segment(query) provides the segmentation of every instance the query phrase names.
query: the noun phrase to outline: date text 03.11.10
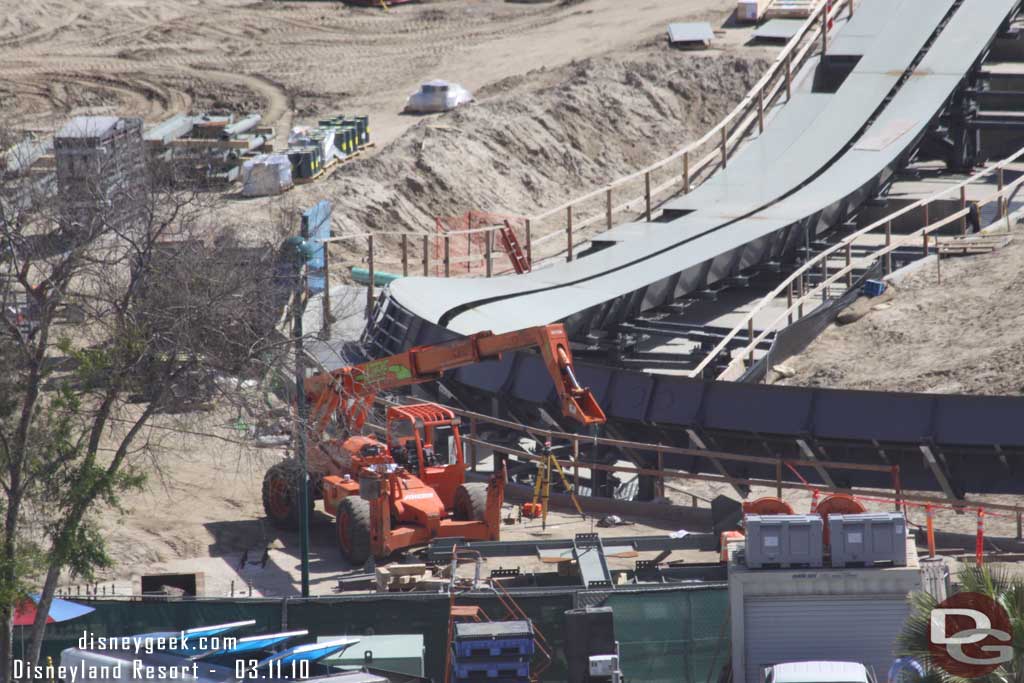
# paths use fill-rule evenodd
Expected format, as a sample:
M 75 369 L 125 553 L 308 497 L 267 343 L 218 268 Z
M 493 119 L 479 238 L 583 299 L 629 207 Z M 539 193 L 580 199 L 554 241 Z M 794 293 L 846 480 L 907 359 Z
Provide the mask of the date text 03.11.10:
M 272 661 L 261 667 L 258 660 L 253 659 L 249 660 L 240 659 L 235 661 L 235 676 L 240 680 L 281 681 L 290 680 L 294 681 L 309 679 L 310 662 L 306 660 L 301 660 L 284 663 L 280 660 Z

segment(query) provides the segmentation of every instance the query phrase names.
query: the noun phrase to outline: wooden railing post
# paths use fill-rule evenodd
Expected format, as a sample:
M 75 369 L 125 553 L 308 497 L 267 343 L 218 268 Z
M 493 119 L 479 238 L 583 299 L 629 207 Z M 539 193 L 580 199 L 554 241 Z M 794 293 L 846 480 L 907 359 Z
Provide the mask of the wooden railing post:
M 758 90 L 758 119 L 759 133 L 763 133 L 765 125 L 764 108 L 764 97 L 763 88 Z
M 450 237 L 447 234 L 443 236 L 443 242 L 444 276 L 449 279 L 451 275 L 450 265 L 451 267 Z
M 785 60 L 785 81 L 787 102 L 792 99 L 792 64 L 791 53 L 787 53 Z
M 485 237 L 485 269 L 486 277 L 488 278 L 492 277 L 493 272 L 492 245 L 492 231 L 487 231 L 484 233 Z
M 647 222 L 651 222 L 652 208 L 651 183 L 651 172 L 647 171 L 645 174 L 645 218 Z
M 727 166 L 728 158 L 728 137 L 727 126 L 723 126 L 721 132 L 721 145 L 722 167 L 724 170 Z
M 999 217 L 1003 219 L 1006 215 L 1007 204 L 1004 197 L 1000 195 L 998 199 Z M 1003 167 L 1000 167 L 997 172 L 998 176 L 998 189 L 1001 194 L 1005 186 L 1004 181 L 1004 171 Z
M 787 300 L 788 322 L 789 326 L 793 324 L 793 314 L 792 310 L 793 304 L 793 295 L 794 283 L 791 281 L 787 287 Z
M 927 229 L 929 225 L 929 208 L 928 204 L 924 204 L 923 207 L 924 220 L 923 225 L 924 227 L 922 231 L 923 235 L 923 256 L 927 257 L 929 249 L 929 234 Z
M 573 261 L 573 208 L 571 204 L 567 208 L 567 261 Z
M 375 278 L 374 261 L 374 239 L 372 234 L 367 237 L 368 245 L 368 253 L 367 257 L 368 271 L 367 301 L 366 310 L 367 319 L 371 316 L 374 298 L 374 282 Z
M 606 191 L 606 229 L 610 230 L 613 226 L 613 190 L 612 186 L 609 186 Z
M 827 283 L 828 277 L 828 255 L 821 261 L 822 269 L 822 286 L 823 290 L 822 293 L 823 301 L 827 301 L 830 294 L 830 288 Z
M 470 419 L 470 434 L 473 440 L 470 443 L 469 450 L 471 470 L 476 472 L 478 459 L 477 454 L 477 446 L 475 442 L 477 438 L 477 418 L 473 415 Z
M 423 276 L 429 276 L 430 261 L 429 244 L 429 236 L 424 235 L 422 240 L 423 248 Z
M 885 243 L 887 248 L 891 246 L 892 236 L 892 221 L 890 220 L 886 222 L 885 235 L 886 241 Z M 892 251 L 887 251 L 885 258 L 885 274 L 887 275 L 892 272 Z
M 806 271 L 800 274 L 797 281 L 798 295 L 798 299 L 799 303 L 797 313 L 797 318 L 798 320 L 802 319 L 803 315 L 805 288 L 805 279 Z
M 532 255 L 532 223 L 530 219 L 525 219 L 526 254 L 527 262 L 532 269 L 533 260 Z
M 827 1 L 823 4 L 821 11 L 822 27 L 821 25 L 822 39 L 822 54 L 823 56 L 827 54 L 828 46 L 828 4 Z
M 404 232 L 401 237 L 402 272 L 404 276 L 408 276 L 408 236 Z
M 852 243 L 847 241 L 845 252 L 847 275 L 847 290 L 852 289 L 853 285 L 852 257 Z
M 574 455 L 573 462 L 573 481 L 574 493 L 578 491 L 579 473 L 579 454 L 578 439 L 574 436 L 573 442 L 574 446 L 573 455 Z
M 689 149 L 683 153 L 683 190 L 684 194 L 688 194 L 690 190 L 690 168 Z
M 754 328 L 753 317 L 752 315 L 748 322 L 748 341 L 749 347 L 748 360 L 749 358 L 748 368 L 753 366 L 754 362 Z
M 966 191 L 966 185 L 960 187 L 960 207 L 961 211 L 967 208 Z M 967 217 L 965 215 L 960 218 L 961 235 L 966 235 L 967 231 Z
M 572 455 L 574 471 L 574 475 L 572 485 L 572 491 L 575 495 L 578 491 L 578 476 L 579 448 L 579 440 L 574 436 L 572 443 Z

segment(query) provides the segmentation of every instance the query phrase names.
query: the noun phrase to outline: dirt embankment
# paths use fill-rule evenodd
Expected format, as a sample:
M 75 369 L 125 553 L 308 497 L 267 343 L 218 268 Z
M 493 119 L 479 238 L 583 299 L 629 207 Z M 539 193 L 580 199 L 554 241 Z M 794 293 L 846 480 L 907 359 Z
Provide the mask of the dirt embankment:
M 889 306 L 873 311 L 860 321 L 843 327 L 831 326 L 802 354 L 785 363 L 797 372 L 783 384 L 871 390 L 992 395 L 1024 395 L 1024 231 L 1017 227 L 1014 241 L 1007 248 L 988 254 L 942 261 L 942 283 L 938 284 L 934 260 L 901 282 Z
M 471 209 L 522 215 L 547 208 L 651 163 L 704 133 L 738 102 L 767 67 L 767 60 L 732 55 L 701 56 L 650 46 L 629 53 L 580 61 L 559 69 L 534 71 L 484 88 L 472 106 L 420 122 L 372 158 L 343 167 L 329 179 L 316 185 L 316 192 L 334 201 L 336 222 L 343 232 L 356 233 L 378 230 L 416 232 L 432 228 L 435 216 L 459 214 Z

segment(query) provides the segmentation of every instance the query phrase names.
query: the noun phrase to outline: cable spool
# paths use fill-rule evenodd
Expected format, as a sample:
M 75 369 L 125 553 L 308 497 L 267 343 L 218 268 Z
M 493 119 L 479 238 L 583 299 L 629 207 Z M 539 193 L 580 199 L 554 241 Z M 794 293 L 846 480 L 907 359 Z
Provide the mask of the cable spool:
M 743 502 L 743 510 L 745 514 L 770 515 L 790 515 L 794 514 L 794 510 L 789 504 L 777 497 L 767 496 L 748 502 Z
M 823 544 L 828 547 L 830 543 L 828 518 L 829 514 L 860 514 L 866 512 L 865 508 L 859 501 L 848 495 L 844 494 L 832 494 L 827 497 L 818 504 L 816 511 L 823 519 Z

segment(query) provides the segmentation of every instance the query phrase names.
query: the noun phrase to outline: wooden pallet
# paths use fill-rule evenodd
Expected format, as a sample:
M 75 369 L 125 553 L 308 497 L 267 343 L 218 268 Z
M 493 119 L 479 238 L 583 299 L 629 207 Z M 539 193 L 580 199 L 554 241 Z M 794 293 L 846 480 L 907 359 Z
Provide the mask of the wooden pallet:
M 958 237 L 948 241 L 940 242 L 938 248 L 939 255 L 944 257 L 972 255 L 990 253 L 1011 243 L 1013 239 L 1012 235 L 1006 234 L 979 234 L 962 237 Z
M 765 12 L 763 16 L 767 19 L 805 19 L 809 17 L 813 11 L 817 3 L 815 0 L 774 0 Z

